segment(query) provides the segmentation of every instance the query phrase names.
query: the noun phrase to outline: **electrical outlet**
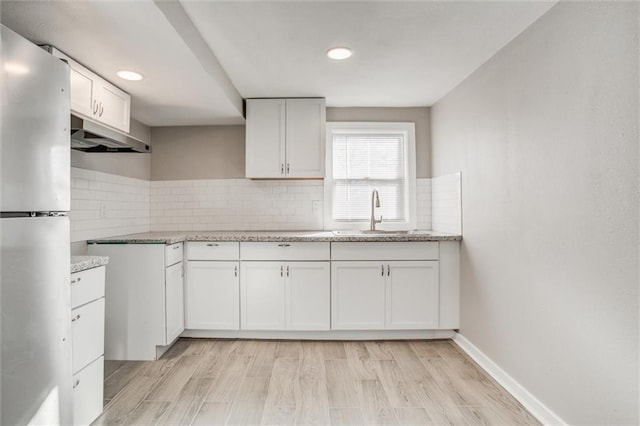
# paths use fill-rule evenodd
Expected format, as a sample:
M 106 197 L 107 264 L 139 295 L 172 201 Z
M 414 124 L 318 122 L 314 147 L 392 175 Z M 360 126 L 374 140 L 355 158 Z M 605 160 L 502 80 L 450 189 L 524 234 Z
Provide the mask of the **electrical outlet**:
M 320 201 L 318 200 L 313 200 L 312 203 L 312 214 L 316 214 L 319 212 L 320 206 Z

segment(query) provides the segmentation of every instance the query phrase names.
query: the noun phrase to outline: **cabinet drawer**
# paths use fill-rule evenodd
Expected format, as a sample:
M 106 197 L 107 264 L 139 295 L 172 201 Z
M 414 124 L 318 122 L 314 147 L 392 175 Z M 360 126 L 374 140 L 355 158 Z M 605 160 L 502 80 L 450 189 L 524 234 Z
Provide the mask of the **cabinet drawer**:
M 183 243 L 178 243 L 174 244 L 168 245 L 165 248 L 165 267 L 167 267 L 177 263 L 183 260 Z
M 330 260 L 330 243 L 326 242 L 244 242 L 240 243 L 241 260 L 285 260 L 290 261 L 301 260 L 305 261 L 318 260 Z
M 103 383 L 104 357 L 100 357 L 93 362 L 73 377 L 73 397 L 74 403 L 73 414 L 73 425 L 89 425 L 103 412 Z
M 71 307 L 74 308 L 99 298 L 104 297 L 105 291 L 105 267 L 103 266 L 71 274 Z
M 102 298 L 76 309 L 72 310 L 72 337 L 73 371 L 76 372 L 83 368 L 92 361 L 104 354 L 104 318 L 105 300 Z
M 333 242 L 331 246 L 331 260 L 382 260 L 386 261 L 397 260 L 438 260 L 439 256 L 439 249 L 438 242 Z
M 188 260 L 239 260 L 239 242 L 188 242 L 186 248 Z

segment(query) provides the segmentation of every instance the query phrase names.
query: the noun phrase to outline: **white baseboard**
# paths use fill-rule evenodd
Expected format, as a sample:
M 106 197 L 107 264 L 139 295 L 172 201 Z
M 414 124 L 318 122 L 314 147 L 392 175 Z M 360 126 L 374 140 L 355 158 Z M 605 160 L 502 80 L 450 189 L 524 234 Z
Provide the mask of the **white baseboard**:
M 366 330 L 358 331 L 334 330 L 320 331 L 257 331 L 239 330 L 235 331 L 215 330 L 193 330 L 187 329 L 182 333 L 181 337 L 204 338 L 229 338 L 262 339 L 281 339 L 324 340 L 393 340 L 398 339 L 402 340 L 409 339 L 451 339 L 455 333 L 451 330 L 388 330 L 370 331 Z
M 539 421 L 545 425 L 567 425 L 567 423 L 540 401 L 512 377 L 462 335 L 457 333 L 452 340 L 514 397 Z

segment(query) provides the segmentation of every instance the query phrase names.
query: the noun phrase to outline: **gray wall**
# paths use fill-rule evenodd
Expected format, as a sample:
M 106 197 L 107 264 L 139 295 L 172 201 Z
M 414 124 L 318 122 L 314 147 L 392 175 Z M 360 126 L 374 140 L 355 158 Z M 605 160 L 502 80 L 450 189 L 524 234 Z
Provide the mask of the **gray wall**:
M 156 127 L 152 128 L 151 180 L 217 179 L 222 178 L 245 178 L 245 127 L 240 125 L 232 126 L 196 126 L 174 127 Z
M 188 127 L 153 127 L 151 133 L 152 144 L 151 165 L 151 180 L 217 179 L 222 178 L 245 178 L 245 126 L 190 126 Z M 327 108 L 327 121 L 387 121 L 416 122 L 417 177 L 430 177 L 430 137 L 429 108 Z
M 432 108 L 432 144 L 433 172 L 436 176 L 462 170 L 463 223 L 464 237 L 461 256 L 461 334 L 569 424 L 638 424 L 638 288 L 639 278 L 638 91 L 638 3 L 560 2 Z

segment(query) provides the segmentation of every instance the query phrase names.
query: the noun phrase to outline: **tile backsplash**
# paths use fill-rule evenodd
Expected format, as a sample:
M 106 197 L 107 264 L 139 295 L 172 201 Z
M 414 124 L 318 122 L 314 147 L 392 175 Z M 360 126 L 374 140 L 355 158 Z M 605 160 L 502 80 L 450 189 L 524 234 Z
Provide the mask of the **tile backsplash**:
M 72 167 L 71 172 L 71 241 L 75 242 L 90 239 L 133 233 L 146 232 L 150 231 L 149 210 L 149 181 L 137 179 Z
M 76 168 L 72 168 L 72 191 L 71 236 L 72 242 L 132 233 L 156 231 L 239 230 L 323 230 L 324 189 L 322 180 L 266 180 L 232 179 L 147 181 Z M 417 229 L 433 229 L 448 232 L 458 232 L 460 215 L 459 200 L 460 173 L 433 179 L 427 178 L 416 179 Z M 453 219 L 446 218 L 447 214 L 454 214 Z

